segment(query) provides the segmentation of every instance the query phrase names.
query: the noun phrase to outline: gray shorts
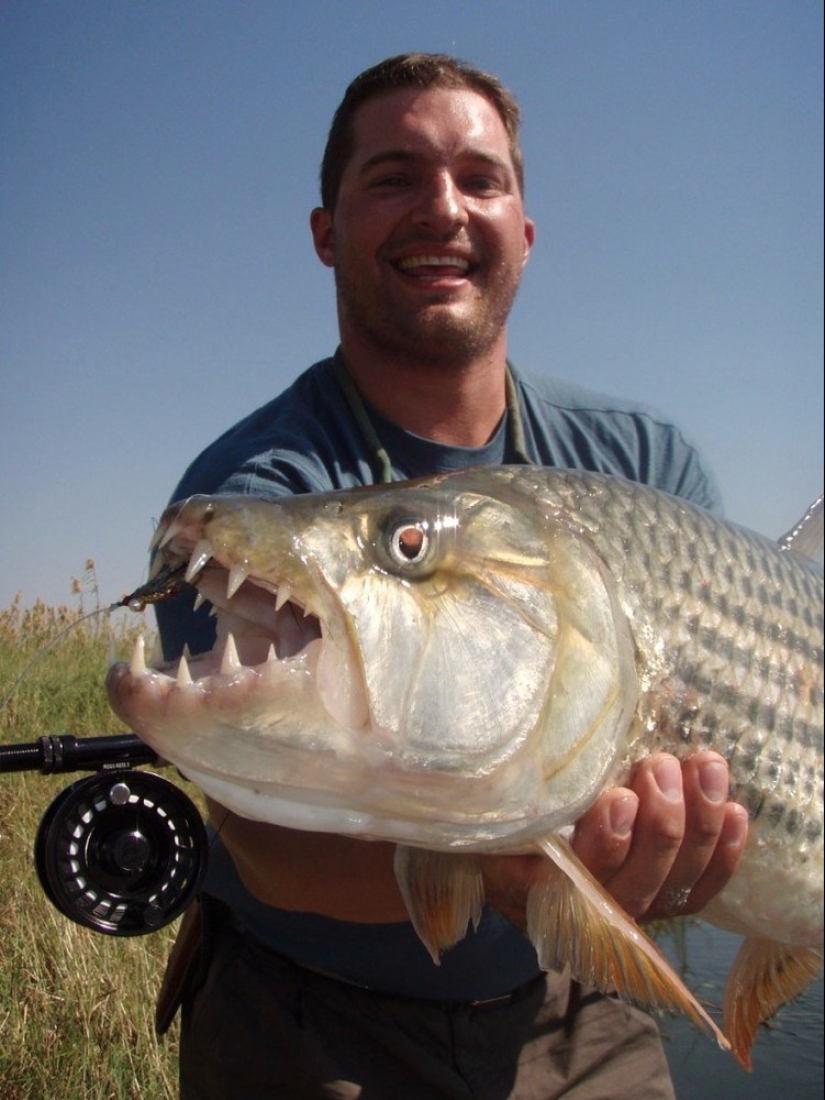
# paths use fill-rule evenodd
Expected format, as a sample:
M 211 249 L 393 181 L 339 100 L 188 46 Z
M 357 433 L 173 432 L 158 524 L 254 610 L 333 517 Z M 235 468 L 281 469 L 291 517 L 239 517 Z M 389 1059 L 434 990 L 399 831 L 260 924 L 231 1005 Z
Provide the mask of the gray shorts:
M 180 1057 L 181 1100 L 487 1100 L 674 1100 L 674 1093 L 656 1025 L 647 1014 L 556 975 L 543 976 L 505 998 L 479 1003 L 444 1003 L 403 998 L 364 989 L 296 965 L 235 928 L 218 910 L 210 916 L 197 972 L 184 997 Z

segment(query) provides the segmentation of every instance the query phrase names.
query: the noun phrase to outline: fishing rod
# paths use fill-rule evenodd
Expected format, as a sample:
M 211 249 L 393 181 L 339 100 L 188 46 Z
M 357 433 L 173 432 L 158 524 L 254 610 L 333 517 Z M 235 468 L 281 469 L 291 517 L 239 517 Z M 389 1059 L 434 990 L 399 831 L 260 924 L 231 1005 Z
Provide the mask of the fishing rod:
M 41 818 L 34 844 L 34 860 L 40 883 L 48 898 L 62 914 L 79 924 L 112 936 L 134 936 L 156 931 L 175 920 L 195 896 L 205 872 L 208 841 L 200 810 L 178 786 L 153 772 L 137 770 L 142 765 L 165 766 L 159 756 L 134 733 L 79 738 L 69 734 L 43 736 L 34 742 L 0 745 L 0 773 L 36 771 L 43 775 L 71 772 L 95 772 L 75 781 L 56 796 Z

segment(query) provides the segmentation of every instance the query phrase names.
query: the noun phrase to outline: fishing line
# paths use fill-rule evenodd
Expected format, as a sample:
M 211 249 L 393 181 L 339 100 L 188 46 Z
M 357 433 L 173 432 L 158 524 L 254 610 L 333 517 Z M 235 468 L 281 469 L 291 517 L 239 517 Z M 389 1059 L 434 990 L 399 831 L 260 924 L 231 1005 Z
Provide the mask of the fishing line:
M 4 710 L 20 684 L 28 675 L 33 667 L 68 633 L 94 617 L 105 615 L 109 616 L 120 608 L 126 608 L 141 614 L 148 606 L 168 599 L 185 589 L 191 587 L 185 579 L 186 565 L 180 565 L 176 567 L 163 566 L 150 580 L 116 602 L 85 614 L 61 629 L 47 642 L 40 649 L 18 675 L 5 695 L 0 701 L 0 711 Z
M 4 709 L 20 684 L 26 677 L 34 666 L 52 649 L 55 644 L 69 632 L 83 623 L 100 615 L 107 615 L 122 605 L 116 602 L 108 607 L 98 609 L 88 613 L 68 624 L 60 630 L 47 642 L 40 649 L 19 674 L 6 694 L 0 701 L 0 710 Z

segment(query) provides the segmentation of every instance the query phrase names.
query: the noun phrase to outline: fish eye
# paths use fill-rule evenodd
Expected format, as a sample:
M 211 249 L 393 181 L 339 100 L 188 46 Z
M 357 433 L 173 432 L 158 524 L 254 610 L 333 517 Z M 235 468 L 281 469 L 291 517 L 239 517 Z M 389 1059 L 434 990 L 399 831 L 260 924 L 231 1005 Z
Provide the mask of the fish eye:
M 422 566 L 426 566 L 429 562 L 433 545 L 432 529 L 428 521 L 419 517 L 403 516 L 394 516 L 385 526 L 382 539 L 385 553 L 389 560 L 390 567 L 396 570 L 420 574 Z
M 423 525 L 412 524 L 399 527 L 392 532 L 390 546 L 393 557 L 400 561 L 405 561 L 409 563 L 414 563 L 421 560 L 426 554 L 429 538 L 428 533 Z

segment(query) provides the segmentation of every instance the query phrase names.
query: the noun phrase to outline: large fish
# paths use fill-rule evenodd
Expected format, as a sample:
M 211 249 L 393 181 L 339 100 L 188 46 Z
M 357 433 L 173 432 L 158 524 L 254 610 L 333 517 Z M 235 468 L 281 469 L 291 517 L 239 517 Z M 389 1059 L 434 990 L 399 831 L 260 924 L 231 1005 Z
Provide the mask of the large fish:
M 435 959 L 478 919 L 484 896 L 476 853 L 542 851 L 548 871 L 528 901 L 528 931 L 544 968 L 570 966 L 577 975 L 639 1002 L 684 1010 L 727 1041 L 652 945 L 578 862 L 563 834 L 605 787 L 625 781 L 634 762 L 659 748 L 681 756 L 712 747 L 730 761 L 734 798 L 748 809 L 752 826 L 740 870 L 702 916 L 746 936 L 728 983 L 723 1024 L 737 1057 L 745 1065 L 759 1023 L 807 985 L 821 966 L 823 925 L 823 581 L 821 568 L 802 555 L 822 539 L 822 503 L 781 543 L 771 542 L 659 491 L 605 475 L 521 467 L 474 469 L 404 484 L 267 501 L 243 497 L 196 497 L 167 509 L 154 540 L 167 570 L 179 570 L 219 612 L 215 652 L 147 669 L 141 651 L 109 672 L 111 705 L 150 745 L 217 801 L 247 817 L 294 827 L 397 842 L 396 873 L 414 925 Z

